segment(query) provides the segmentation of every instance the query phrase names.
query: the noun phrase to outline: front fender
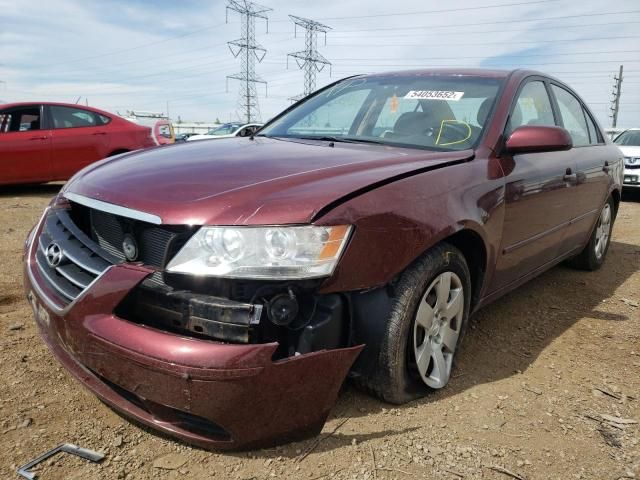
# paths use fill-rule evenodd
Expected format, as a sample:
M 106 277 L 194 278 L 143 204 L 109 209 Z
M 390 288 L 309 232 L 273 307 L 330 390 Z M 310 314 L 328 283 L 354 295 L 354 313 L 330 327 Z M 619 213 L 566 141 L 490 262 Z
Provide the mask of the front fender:
M 484 242 L 487 255 L 485 282 L 492 276 L 500 240 L 504 215 L 504 178 L 500 175 L 495 175 L 495 166 L 492 160 L 477 160 L 423 173 L 388 184 L 352 199 L 324 215 L 316 224 L 351 224 L 355 226 L 353 235 L 334 274 L 322 286 L 322 293 L 368 289 L 387 284 L 428 249 L 459 231 L 466 229 L 474 231 Z

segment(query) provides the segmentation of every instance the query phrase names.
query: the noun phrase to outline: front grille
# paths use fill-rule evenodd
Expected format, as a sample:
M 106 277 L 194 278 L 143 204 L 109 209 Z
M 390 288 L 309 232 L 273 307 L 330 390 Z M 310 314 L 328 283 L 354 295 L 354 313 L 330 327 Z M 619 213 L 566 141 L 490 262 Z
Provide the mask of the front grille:
M 158 270 L 145 281 L 159 286 L 164 283 L 162 270 L 174 254 L 184 245 L 196 229 L 188 226 L 177 226 L 155 225 L 119 216 L 71 203 L 71 209 L 53 209 L 46 218 L 38 242 L 36 260 L 40 273 L 52 290 L 56 292 L 62 304 L 66 305 L 77 298 L 93 281 L 111 265 L 127 262 L 123 249 L 123 243 L 126 235 L 133 236 L 138 246 L 138 257 L 134 260 Z M 53 265 L 47 261 L 47 249 L 54 244 L 63 254 L 59 264 Z
M 121 261 L 126 261 L 123 244 L 127 235 L 134 239 L 138 248 L 138 255 L 134 260 L 156 269 L 164 269 L 171 258 L 182 247 L 195 231 L 193 227 L 183 226 L 157 225 L 116 215 L 87 207 L 71 202 L 71 215 L 74 221 L 83 231 L 103 249 L 113 256 Z
M 74 300 L 102 273 L 112 264 L 120 263 L 120 259 L 112 255 L 103 249 L 80 230 L 71 219 L 67 210 L 61 209 L 54 209 L 46 216 L 38 242 L 36 261 L 39 271 L 51 289 L 56 292 L 63 304 L 67 304 Z M 54 245 L 62 252 L 59 262 L 50 263 L 47 259 L 47 250 Z
M 640 157 L 625 157 L 625 168 L 630 169 L 640 169 Z

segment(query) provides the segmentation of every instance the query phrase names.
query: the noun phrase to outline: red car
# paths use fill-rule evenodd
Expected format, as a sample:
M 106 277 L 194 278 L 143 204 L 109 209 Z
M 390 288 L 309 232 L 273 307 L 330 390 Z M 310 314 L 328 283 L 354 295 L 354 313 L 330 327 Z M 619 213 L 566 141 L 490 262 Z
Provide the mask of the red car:
M 446 386 L 470 314 L 565 259 L 580 269 L 595 270 L 604 262 L 622 190 L 623 154 L 609 141 L 582 100 L 561 81 L 532 71 L 428 70 L 350 77 L 326 87 L 279 115 L 252 137 L 189 143 L 125 155 L 84 169 L 57 195 L 25 242 L 24 286 L 43 338 L 55 356 L 86 386 L 113 408 L 149 426 L 206 448 L 249 448 L 318 434 L 349 370 L 355 382 L 386 401 L 400 404 Z
M 140 126 L 107 112 L 94 108 L 72 104 L 54 103 L 17 103 L 0 105 L 0 185 L 26 183 L 41 183 L 59 180 L 66 180 L 78 171 L 91 163 L 109 156 L 149 147 L 155 145 L 149 128 Z

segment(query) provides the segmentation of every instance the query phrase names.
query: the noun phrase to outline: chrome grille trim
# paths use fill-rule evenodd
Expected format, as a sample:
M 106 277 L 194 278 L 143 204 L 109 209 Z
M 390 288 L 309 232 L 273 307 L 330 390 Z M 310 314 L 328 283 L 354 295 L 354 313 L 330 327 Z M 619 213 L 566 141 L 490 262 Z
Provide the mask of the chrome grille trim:
M 54 301 L 45 296 L 49 307 L 58 311 L 70 302 L 75 302 L 113 263 L 109 262 L 99 246 L 83 235 L 76 236 L 73 231 L 65 226 L 67 212 L 63 210 L 51 209 L 42 219 L 38 238 L 33 240 L 30 255 L 34 255 L 36 265 L 43 280 L 59 297 L 59 301 Z M 48 263 L 46 256 L 47 246 L 55 242 L 63 252 L 63 262 L 59 265 L 53 266 Z M 32 283 L 36 284 L 31 277 Z
M 162 219 L 158 216 L 145 212 L 117 205 L 70 192 L 66 192 L 62 195 L 69 200 L 87 207 L 116 215 L 117 215 L 158 225 L 162 224 Z

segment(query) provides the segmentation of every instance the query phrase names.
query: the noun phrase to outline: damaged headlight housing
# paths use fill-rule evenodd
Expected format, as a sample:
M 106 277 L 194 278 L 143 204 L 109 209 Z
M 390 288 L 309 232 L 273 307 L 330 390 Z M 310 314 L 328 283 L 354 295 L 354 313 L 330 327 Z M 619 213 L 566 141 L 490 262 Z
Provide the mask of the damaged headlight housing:
M 307 226 L 232 227 L 222 227 L 204 226 L 196 233 L 169 263 L 167 267 L 168 272 L 233 278 L 268 279 L 275 280 L 317 278 L 331 275 L 347 242 L 351 229 L 350 225 L 332 226 Z

